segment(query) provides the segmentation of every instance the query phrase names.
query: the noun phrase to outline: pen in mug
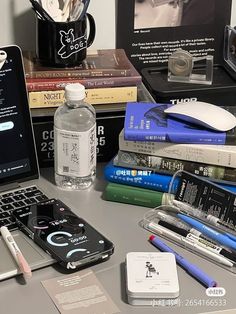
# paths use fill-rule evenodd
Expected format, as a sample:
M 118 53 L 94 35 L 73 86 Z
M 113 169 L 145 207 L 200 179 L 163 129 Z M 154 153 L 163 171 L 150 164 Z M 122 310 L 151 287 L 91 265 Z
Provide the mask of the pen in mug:
M 24 257 L 18 246 L 13 237 L 9 231 L 7 227 L 3 226 L 0 229 L 1 234 L 4 240 L 12 255 L 20 269 L 25 279 L 28 279 L 32 277 L 32 274 L 31 269 Z
M 64 1 L 64 5 L 62 11 L 61 15 L 62 13 L 61 21 L 64 22 L 69 20 L 69 18 L 71 10 L 72 4 L 72 0 L 66 0 Z
M 84 17 L 87 11 L 90 1 L 91 0 L 85 0 L 83 1 L 84 5 L 83 12 L 82 10 L 80 17 L 79 15 L 79 19 L 82 20 Z
M 35 0 L 28 0 L 30 1 L 35 12 L 45 20 L 53 22 L 54 21 L 53 19 L 41 5 Z
M 82 0 L 72 0 L 70 10 L 69 17 L 69 21 L 75 21 L 79 20 L 80 17 L 84 9 L 84 2 L 83 4 Z
M 218 247 L 215 246 L 215 248 L 211 250 L 207 245 L 208 244 L 201 243 L 199 239 L 193 235 L 190 236 L 192 237 L 185 237 L 178 234 L 169 229 L 165 226 L 160 225 L 155 223 L 150 223 L 149 225 L 149 229 L 154 232 L 173 240 L 178 243 L 183 245 L 183 246 L 203 255 L 221 264 L 229 267 L 233 267 L 233 262 L 229 261 L 228 256 L 232 252 L 226 252 L 226 256 L 220 254 L 220 247 L 218 253 L 217 251 Z M 235 255 L 233 255 L 232 258 L 235 258 Z M 211 243 L 212 247 L 214 246 Z
M 176 259 L 176 262 L 192 276 L 195 278 L 205 286 L 208 287 L 216 287 L 217 285 L 216 281 L 209 276 L 199 268 L 195 265 L 191 263 L 168 246 L 157 237 L 153 235 L 151 235 L 149 239 L 152 244 L 160 250 L 164 252 L 169 252 L 174 254 Z

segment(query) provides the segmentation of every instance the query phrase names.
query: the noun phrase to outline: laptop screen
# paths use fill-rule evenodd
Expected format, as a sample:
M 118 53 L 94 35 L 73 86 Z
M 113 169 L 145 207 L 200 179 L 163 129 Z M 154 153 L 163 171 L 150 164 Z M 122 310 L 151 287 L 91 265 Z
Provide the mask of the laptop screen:
M 0 47 L 0 184 L 18 181 L 23 181 L 38 177 L 38 167 L 33 133 L 26 88 L 25 82 L 24 71 L 22 63 L 22 56 L 20 48 L 16 46 L 8 46 L 6 47 Z

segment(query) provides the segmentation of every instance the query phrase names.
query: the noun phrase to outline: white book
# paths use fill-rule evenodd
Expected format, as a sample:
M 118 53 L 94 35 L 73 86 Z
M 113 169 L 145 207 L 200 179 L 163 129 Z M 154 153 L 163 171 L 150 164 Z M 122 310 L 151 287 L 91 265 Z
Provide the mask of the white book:
M 176 159 L 186 160 L 196 162 L 228 167 L 236 168 L 236 146 L 230 145 L 216 145 L 194 144 L 177 144 L 166 142 L 154 142 L 132 141 L 128 141 L 124 139 L 124 130 L 122 130 L 119 136 L 119 149 L 125 151 L 146 154 L 161 157 L 166 157 Z

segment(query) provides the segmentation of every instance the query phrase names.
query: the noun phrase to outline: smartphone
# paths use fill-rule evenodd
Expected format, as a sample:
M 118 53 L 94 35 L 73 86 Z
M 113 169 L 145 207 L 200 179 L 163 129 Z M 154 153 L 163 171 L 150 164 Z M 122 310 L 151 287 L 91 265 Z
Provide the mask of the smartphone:
M 48 253 L 64 267 L 68 269 L 75 269 L 90 263 L 108 259 L 114 251 L 114 244 L 110 241 L 84 220 L 71 211 L 70 208 L 61 201 L 57 199 L 51 199 L 36 204 L 27 206 L 19 209 L 15 209 L 12 213 L 20 229 L 36 242 L 42 249 Z

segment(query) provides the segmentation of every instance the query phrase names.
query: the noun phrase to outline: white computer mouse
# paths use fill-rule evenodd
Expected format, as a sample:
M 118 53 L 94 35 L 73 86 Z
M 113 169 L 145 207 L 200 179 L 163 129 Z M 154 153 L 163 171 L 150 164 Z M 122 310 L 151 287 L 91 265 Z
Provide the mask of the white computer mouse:
M 170 107 L 163 111 L 169 115 L 184 121 L 190 122 L 195 124 L 219 131 L 228 131 L 236 126 L 236 117 L 228 111 L 218 106 L 209 103 L 198 101 L 189 101 L 191 102 L 177 104 Z

